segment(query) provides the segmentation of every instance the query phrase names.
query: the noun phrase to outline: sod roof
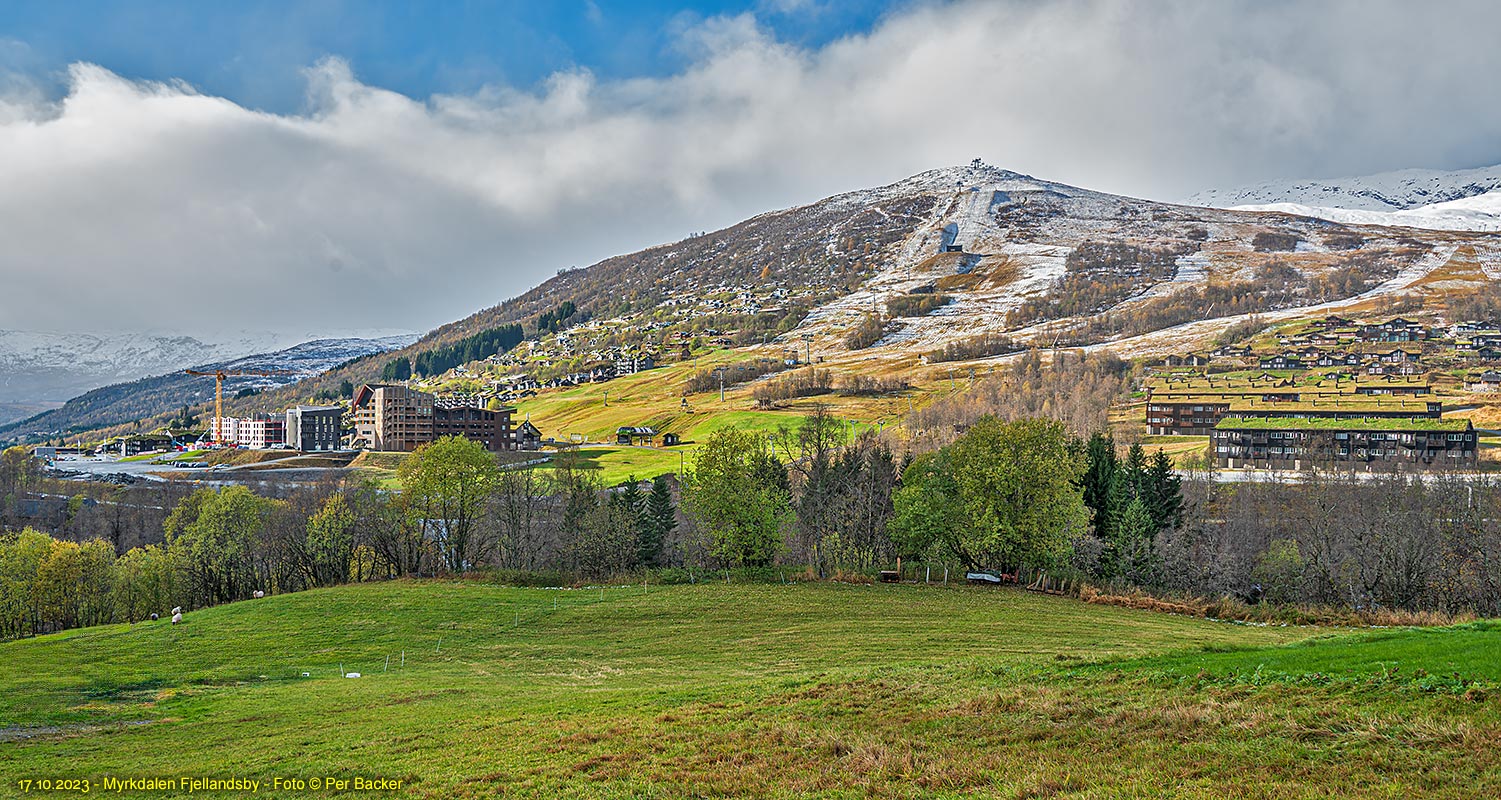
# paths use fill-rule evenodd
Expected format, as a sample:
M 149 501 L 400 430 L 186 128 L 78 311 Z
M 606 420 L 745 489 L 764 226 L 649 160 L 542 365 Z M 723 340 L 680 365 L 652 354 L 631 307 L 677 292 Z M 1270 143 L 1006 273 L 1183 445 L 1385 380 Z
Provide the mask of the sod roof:
M 1461 432 L 1470 430 L 1470 421 L 1463 419 L 1399 418 L 1368 418 L 1348 419 L 1281 417 L 1249 417 L 1227 416 L 1216 425 L 1216 430 L 1317 430 L 1340 431 Z

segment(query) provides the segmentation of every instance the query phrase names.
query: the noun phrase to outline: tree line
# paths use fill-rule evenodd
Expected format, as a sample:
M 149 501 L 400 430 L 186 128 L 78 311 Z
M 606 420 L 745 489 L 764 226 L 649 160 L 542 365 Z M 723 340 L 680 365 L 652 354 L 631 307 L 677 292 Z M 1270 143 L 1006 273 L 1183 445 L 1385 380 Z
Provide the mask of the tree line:
M 402 356 L 388 361 L 382 369 L 381 377 L 382 381 L 400 381 L 410 379 L 414 374 L 428 376 L 441 374 L 455 367 L 509 351 L 525 338 L 521 324 L 508 324 L 487 329 L 446 345 L 418 353 L 413 357 Z

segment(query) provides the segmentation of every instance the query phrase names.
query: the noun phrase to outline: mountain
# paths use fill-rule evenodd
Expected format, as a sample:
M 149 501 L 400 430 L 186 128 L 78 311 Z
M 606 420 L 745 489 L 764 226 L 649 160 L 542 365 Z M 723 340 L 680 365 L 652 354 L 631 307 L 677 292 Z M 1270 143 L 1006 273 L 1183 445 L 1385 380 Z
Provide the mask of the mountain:
M 212 401 L 214 393 L 214 379 L 207 377 L 190 376 L 176 369 L 164 374 L 94 389 L 68 401 L 60 407 L 22 421 L 0 426 L 0 436 L 12 438 L 49 436 L 64 432 L 116 425 L 172 412 L 185 404 L 195 405 Z M 360 338 L 322 339 L 306 342 L 281 350 L 199 365 L 199 370 L 222 369 L 231 370 L 286 371 L 292 375 L 268 377 L 234 377 L 225 379 L 225 393 L 228 398 L 245 389 L 264 390 L 288 386 L 354 359 L 403 347 L 417 339 L 415 333 L 370 339 Z
M 882 187 L 843 193 L 811 204 L 758 215 L 734 226 L 564 272 L 511 300 L 434 331 L 398 355 L 411 356 L 501 324 L 520 323 L 533 336 L 540 315 L 567 301 L 583 310 L 589 342 L 663 342 L 675 330 L 727 329 L 733 344 L 770 353 L 798 348 L 851 365 L 872 359 L 912 359 L 993 335 L 1050 345 L 1118 343 L 1128 351 L 1157 330 L 1219 317 L 1368 302 L 1413 290 L 1438 268 L 1463 259 L 1494 266 L 1498 252 L 1496 237 L 1342 224 L 1304 216 L 1168 204 L 1082 189 L 977 163 L 929 171 Z M 536 372 L 539 364 L 586 360 L 594 350 L 556 344 L 540 333 L 511 369 Z M 884 317 L 874 347 L 850 348 L 850 335 L 873 311 Z M 363 363 L 322 376 L 314 384 L 375 377 L 379 364 Z
M 1501 189 L 1501 164 L 1477 169 L 1450 171 L 1410 169 L 1363 176 L 1328 179 L 1274 181 L 1230 189 L 1211 189 L 1193 195 L 1184 202 L 1189 205 L 1229 208 L 1287 203 L 1310 207 L 1389 212 L 1406 210 L 1464 199 Z
M 1026 345 L 1108 347 L 1129 356 L 1201 346 L 1227 326 L 1254 313 L 1273 319 L 1354 309 L 1373 314 L 1403 303 L 1405 313 L 1443 314 L 1448 305 L 1489 289 L 1501 263 L 1501 237 L 1469 232 L 1386 227 L 1330 221 L 1302 215 L 1179 205 L 1092 191 L 976 163 L 928 171 L 885 186 L 840 194 L 809 204 L 761 214 L 733 226 L 566 271 L 516 297 L 434 330 L 403 349 L 357 360 L 288 387 L 227 403 L 232 414 L 273 409 L 353 383 L 380 379 L 384 367 L 399 363 L 459 363 L 433 354 L 461 352 L 473 359 L 475 341 L 500 341 L 501 326 L 521 325 L 522 344 L 455 378 L 482 392 L 501 392 L 499 378 L 512 373 L 558 378 L 640 349 L 671 361 L 689 341 L 699 349 L 734 348 L 777 362 L 797 351 L 841 374 L 900 375 L 923 381 L 951 366 L 927 367 L 937 361 L 978 363 Z M 196 384 L 184 386 L 171 408 L 208 397 Z M 662 385 L 676 406 L 685 386 Z
M 0 403 L 39 403 L 63 401 L 86 390 L 110 383 L 270 349 L 272 336 L 247 336 L 220 342 L 207 342 L 192 336 L 149 333 L 76 333 L 0 330 Z
M 1310 217 L 1352 224 L 1407 227 L 1437 230 L 1488 232 L 1501 231 L 1501 189 L 1482 194 L 1397 211 L 1379 211 L 1317 206 L 1286 202 L 1234 206 L 1238 210 L 1276 212 Z

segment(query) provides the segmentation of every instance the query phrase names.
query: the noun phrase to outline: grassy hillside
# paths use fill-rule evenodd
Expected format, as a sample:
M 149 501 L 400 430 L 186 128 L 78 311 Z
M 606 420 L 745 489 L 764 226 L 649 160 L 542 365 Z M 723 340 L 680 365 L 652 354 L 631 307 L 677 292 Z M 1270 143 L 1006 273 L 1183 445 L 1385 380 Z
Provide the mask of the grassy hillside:
M 1294 680 L 1299 670 L 1414 673 L 1469 669 L 1489 683 L 1501 679 L 1501 629 L 1480 624 L 1447 631 L 1329 637 L 1288 649 L 1317 630 L 1250 627 L 1108 607 L 1015 591 L 964 587 L 801 585 L 524 590 L 464 582 L 394 582 L 280 596 L 193 613 L 181 627 L 163 623 L 88 629 L 1 646 L 0 693 L 0 784 L 8 793 L 24 777 L 186 774 L 255 778 L 328 776 L 400 778 L 404 797 L 675 797 L 689 795 L 943 797 L 1328 796 L 1485 796 L 1501 790 L 1500 703 L 1479 690 L 1430 692 L 1412 681 L 1327 684 Z M 1275 660 L 1284 679 L 1232 682 L 1208 678 Z M 365 677 L 338 678 L 340 665 Z

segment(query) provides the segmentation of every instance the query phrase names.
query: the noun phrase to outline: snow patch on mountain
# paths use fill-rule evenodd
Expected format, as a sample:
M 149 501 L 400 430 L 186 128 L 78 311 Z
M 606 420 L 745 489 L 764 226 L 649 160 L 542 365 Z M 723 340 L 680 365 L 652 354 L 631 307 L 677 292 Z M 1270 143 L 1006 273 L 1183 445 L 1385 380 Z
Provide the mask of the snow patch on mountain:
M 1308 205 L 1286 202 L 1235 206 L 1234 210 L 1276 212 L 1316 218 L 1349 224 L 1409 227 L 1436 230 L 1487 232 L 1501 231 L 1501 189 L 1474 196 L 1408 209 L 1393 211 L 1377 211 Z
M 1474 169 L 1451 171 L 1410 169 L 1363 176 L 1325 179 L 1273 181 L 1229 189 L 1211 189 L 1192 195 L 1184 201 L 1188 205 L 1228 208 L 1236 208 L 1287 203 L 1316 208 L 1390 212 L 1416 209 L 1482 195 L 1501 188 L 1501 165 Z

